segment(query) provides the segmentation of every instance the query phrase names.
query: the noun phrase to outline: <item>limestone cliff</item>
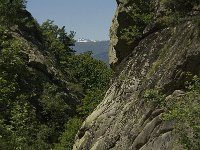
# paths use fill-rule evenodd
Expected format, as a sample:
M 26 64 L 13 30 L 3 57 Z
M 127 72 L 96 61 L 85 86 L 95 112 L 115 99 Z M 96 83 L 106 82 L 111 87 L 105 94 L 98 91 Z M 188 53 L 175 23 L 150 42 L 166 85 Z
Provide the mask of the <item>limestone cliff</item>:
M 118 6 L 111 29 L 110 58 L 110 63 L 116 65 L 118 72 L 105 96 L 104 100 L 101 103 L 96 109 L 85 121 L 77 135 L 73 150 L 158 150 L 165 150 L 176 149 L 173 142 L 177 138 L 172 133 L 173 128 L 170 123 L 162 121 L 161 116 L 164 110 L 149 107 L 144 101 L 144 94 L 146 90 L 154 88 L 159 88 L 167 95 L 178 95 L 182 93 L 180 90 L 184 89 L 184 84 L 187 71 L 195 75 L 200 75 L 200 22 L 197 18 L 184 21 L 181 23 L 172 27 L 166 27 L 151 33 L 142 39 L 140 41 L 138 45 L 131 49 L 131 48 L 118 38 L 121 28 L 123 28 L 126 23 L 126 13 L 128 1 L 123 1 L 117 0 Z

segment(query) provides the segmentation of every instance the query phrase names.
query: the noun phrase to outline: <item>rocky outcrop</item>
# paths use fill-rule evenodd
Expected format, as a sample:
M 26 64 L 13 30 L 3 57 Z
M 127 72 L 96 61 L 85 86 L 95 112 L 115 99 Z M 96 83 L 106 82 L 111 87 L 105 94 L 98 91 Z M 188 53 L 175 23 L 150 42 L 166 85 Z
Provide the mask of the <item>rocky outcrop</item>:
M 111 66 L 113 68 L 122 61 L 122 59 L 129 55 L 132 50 L 130 45 L 127 45 L 125 41 L 121 39 L 120 38 L 121 30 L 131 25 L 130 18 L 131 17 L 127 15 L 128 10 L 129 11 L 128 7 L 131 0 L 124 0 L 126 1 L 121 0 L 117 0 L 117 2 L 118 6 L 114 17 L 112 21 L 112 25 L 110 29 L 110 39 L 109 56 L 109 63 Z
M 144 101 L 144 94 L 148 89 L 159 88 L 167 95 L 177 95 L 175 93 L 184 88 L 184 84 L 187 72 L 198 75 L 200 75 L 200 28 L 199 19 L 187 21 L 173 27 L 169 27 L 152 33 L 142 39 L 134 49 L 127 49 L 123 42 L 119 40 L 117 35 L 121 33 L 115 28 L 119 28 L 124 25 L 119 22 L 119 17 L 126 19 L 125 14 L 126 11 L 124 7 L 129 1 L 118 1 L 118 5 L 117 12 L 113 20 L 113 24 L 111 28 L 111 39 L 110 62 L 114 64 L 118 63 L 118 73 L 112 82 L 112 84 L 106 94 L 104 99 L 101 103 L 89 117 L 85 121 L 77 135 L 73 149 L 74 150 L 158 150 L 167 150 L 176 149 L 174 142 L 176 138 L 172 133 L 173 128 L 171 122 L 163 122 L 161 116 L 164 111 L 163 109 L 154 109 L 148 106 Z M 124 46 L 118 46 L 122 44 Z M 121 63 L 119 64 L 119 59 Z
M 117 6 L 116 12 L 112 21 L 112 25 L 110 29 L 110 36 L 109 55 L 109 63 L 111 67 L 114 70 L 118 70 L 116 69 L 118 65 L 119 64 L 120 64 L 122 60 L 130 54 L 134 48 L 135 47 L 138 45 L 140 40 L 141 40 L 153 32 L 160 29 L 160 24 L 159 26 L 156 20 L 163 12 L 165 12 L 165 8 L 162 5 L 159 0 L 155 0 L 155 14 L 154 18 L 150 24 L 145 27 L 142 34 L 143 34 L 140 38 L 133 40 L 131 43 L 127 44 L 127 42 L 123 37 L 122 39 L 123 29 L 130 27 L 133 23 L 133 19 L 130 14 L 131 9 L 133 4 L 133 1 L 129 0 L 117 0 L 118 8 Z

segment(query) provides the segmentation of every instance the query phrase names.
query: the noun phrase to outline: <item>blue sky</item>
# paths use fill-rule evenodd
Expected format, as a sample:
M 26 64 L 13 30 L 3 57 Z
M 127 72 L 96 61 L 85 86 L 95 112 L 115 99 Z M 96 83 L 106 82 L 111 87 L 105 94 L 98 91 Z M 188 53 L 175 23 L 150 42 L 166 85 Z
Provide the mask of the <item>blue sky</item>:
M 65 26 L 67 31 L 75 31 L 76 33 L 75 39 L 76 38 L 86 38 L 96 40 L 105 40 L 109 39 L 109 29 L 111 25 L 112 20 L 116 8 L 116 4 L 115 0 L 28 0 L 27 7 L 27 8 L 32 14 L 34 18 L 36 18 L 39 23 L 41 23 L 47 20 L 48 19 L 55 21 L 55 25 L 56 24 L 61 27 L 61 26 Z

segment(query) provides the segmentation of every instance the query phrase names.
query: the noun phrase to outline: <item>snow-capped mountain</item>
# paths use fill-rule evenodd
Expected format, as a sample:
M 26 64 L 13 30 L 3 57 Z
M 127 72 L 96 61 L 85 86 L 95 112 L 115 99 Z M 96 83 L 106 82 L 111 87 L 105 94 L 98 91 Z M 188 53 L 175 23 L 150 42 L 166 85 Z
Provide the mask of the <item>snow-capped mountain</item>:
M 98 42 L 95 40 L 86 39 L 82 38 L 80 38 L 75 41 L 77 42 L 83 43 L 90 42 Z

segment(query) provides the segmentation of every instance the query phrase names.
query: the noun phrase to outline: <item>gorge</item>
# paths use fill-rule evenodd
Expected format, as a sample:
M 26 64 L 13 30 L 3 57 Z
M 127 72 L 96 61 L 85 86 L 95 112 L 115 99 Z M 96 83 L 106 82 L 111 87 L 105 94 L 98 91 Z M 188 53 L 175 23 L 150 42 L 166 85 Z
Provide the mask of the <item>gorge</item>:
M 107 56 L 104 49 L 108 48 L 108 40 L 84 45 L 85 49 L 79 48 L 76 53 L 72 47 L 76 44 L 74 31 L 67 33 L 65 27 L 60 27 L 51 20 L 47 20 L 40 25 L 26 8 L 27 0 L 0 0 L 0 7 L 0 135 L 0 150 L 7 150 L 126 150 L 200 150 L 200 144 L 200 16 L 200 0 L 116 0 L 117 6 L 110 30 L 109 51 L 109 59 L 110 69 L 107 65 Z M 82 53 L 89 50 L 98 44 L 93 56 L 90 52 Z M 106 60 L 105 63 L 94 58 Z M 72 19 L 74 15 L 68 14 Z M 84 43 L 79 43 L 80 48 Z

